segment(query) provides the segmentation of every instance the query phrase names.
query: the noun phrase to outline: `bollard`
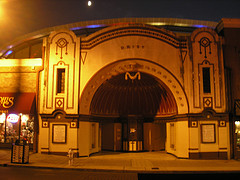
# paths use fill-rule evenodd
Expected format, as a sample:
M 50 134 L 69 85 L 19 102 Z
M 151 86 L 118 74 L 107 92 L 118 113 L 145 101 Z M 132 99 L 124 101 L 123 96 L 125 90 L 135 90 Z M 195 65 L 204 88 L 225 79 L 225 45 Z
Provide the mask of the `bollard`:
M 72 166 L 73 164 L 74 155 L 74 151 L 70 148 L 68 152 L 69 161 L 69 165 Z

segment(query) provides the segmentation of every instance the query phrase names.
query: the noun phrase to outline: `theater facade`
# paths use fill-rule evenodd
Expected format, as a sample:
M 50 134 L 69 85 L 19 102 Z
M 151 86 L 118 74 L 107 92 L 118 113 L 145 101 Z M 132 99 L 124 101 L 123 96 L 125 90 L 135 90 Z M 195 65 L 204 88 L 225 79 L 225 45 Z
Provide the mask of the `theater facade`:
M 17 139 L 25 139 L 32 147 L 35 152 L 41 153 L 66 155 L 70 147 L 79 156 L 85 156 L 105 150 L 112 151 L 134 152 L 141 151 L 164 151 L 180 158 L 201 159 L 231 159 L 237 154 L 237 135 L 235 131 L 235 120 L 239 123 L 231 111 L 231 104 L 230 69 L 224 65 L 227 58 L 224 54 L 225 42 L 223 30 L 231 20 L 225 19 L 218 23 L 213 22 L 162 18 L 124 18 L 74 23 L 45 29 L 25 36 L 9 43 L 1 49 L 0 70 L 0 147 L 7 147 Z M 234 26 L 240 26 L 240 20 L 235 20 Z

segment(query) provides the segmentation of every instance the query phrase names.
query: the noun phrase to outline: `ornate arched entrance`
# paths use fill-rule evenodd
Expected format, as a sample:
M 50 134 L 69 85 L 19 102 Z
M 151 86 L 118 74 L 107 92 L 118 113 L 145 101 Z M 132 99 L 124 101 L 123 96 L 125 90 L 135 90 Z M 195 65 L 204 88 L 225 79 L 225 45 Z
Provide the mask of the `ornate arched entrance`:
M 178 114 L 187 114 L 189 107 L 187 98 L 182 86 L 178 79 L 172 73 L 162 66 L 151 61 L 144 59 L 124 59 L 122 60 L 116 61 L 104 67 L 93 75 L 85 86 L 81 94 L 80 101 L 80 105 L 79 114 L 89 115 L 91 102 L 94 95 L 97 90 L 104 82 L 112 77 L 122 73 L 129 72 L 142 72 L 151 75 L 159 80 L 168 87 L 171 92 L 172 93 L 177 105 L 177 110 Z
M 100 116 L 104 116 L 125 117 L 131 115 L 139 116 L 140 115 L 146 117 L 164 116 L 177 115 L 177 108 L 175 100 L 170 90 L 166 85 L 156 78 L 148 74 L 139 71 L 137 72 L 127 72 L 119 74 L 105 81 L 98 89 L 95 93 L 91 102 L 90 111 L 91 115 Z
M 160 150 L 165 148 L 166 132 L 166 125 L 164 121 L 156 123 L 153 120 L 157 118 L 172 117 L 180 113 L 188 112 L 188 105 L 185 94 L 178 80 L 167 70 L 163 67 L 155 63 L 145 60 L 122 60 L 111 64 L 101 69 L 98 73 L 93 76 L 86 86 L 81 97 L 80 114 L 88 113 L 91 119 L 101 122 L 101 143 L 102 149 L 111 150 L 135 151 L 148 150 Z
M 177 114 L 177 109 L 176 102 L 169 88 L 161 81 L 151 75 L 138 71 L 136 71 L 122 73 L 112 77 L 104 82 L 96 91 L 91 102 L 90 113 L 95 119 L 102 119 L 102 148 L 109 150 L 139 151 L 149 149 L 143 146 L 145 141 L 149 139 L 147 132 L 144 135 L 144 131 L 150 130 L 144 126 L 144 124 L 153 122 L 156 116 L 172 116 Z M 164 124 L 158 125 L 160 127 L 154 131 L 157 136 L 161 136 L 158 140 L 158 144 L 164 144 L 165 138 L 166 135 L 161 131 L 165 131 Z M 113 137 L 113 149 L 109 146 L 111 143 L 110 137 Z M 113 129 L 115 131 L 109 131 L 109 129 Z M 113 128 L 109 127 L 112 123 Z

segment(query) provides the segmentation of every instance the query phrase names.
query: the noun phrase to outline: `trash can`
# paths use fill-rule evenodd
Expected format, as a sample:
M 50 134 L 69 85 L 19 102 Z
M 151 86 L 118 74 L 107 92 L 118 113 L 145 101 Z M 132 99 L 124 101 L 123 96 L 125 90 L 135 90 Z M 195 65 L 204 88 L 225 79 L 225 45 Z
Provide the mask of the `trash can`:
M 16 142 L 12 145 L 11 158 L 11 163 L 15 163 L 24 164 L 29 163 L 29 145 L 26 144 L 26 141 L 22 141 L 16 140 Z

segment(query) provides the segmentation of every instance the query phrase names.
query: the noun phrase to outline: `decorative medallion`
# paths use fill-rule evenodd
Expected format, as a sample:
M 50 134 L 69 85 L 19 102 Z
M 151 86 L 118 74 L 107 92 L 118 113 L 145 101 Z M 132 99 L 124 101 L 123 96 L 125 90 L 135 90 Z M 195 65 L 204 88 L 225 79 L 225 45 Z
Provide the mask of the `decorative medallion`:
M 191 127 L 198 127 L 198 122 L 196 121 L 191 121 Z
M 71 122 L 70 123 L 70 128 L 77 128 L 77 122 L 73 121 Z
M 56 98 L 55 101 L 55 107 L 58 109 L 63 109 L 64 107 L 64 98 Z
M 219 127 L 226 127 L 226 121 L 222 120 L 220 121 L 219 122 Z
M 64 58 L 62 56 L 63 47 L 64 49 L 65 47 L 65 55 L 69 54 L 67 52 L 67 47 L 68 43 L 66 39 L 64 38 L 60 38 L 56 43 L 56 55 L 58 55 L 58 48 L 60 48 L 61 54 L 60 59 Z
M 204 97 L 203 100 L 204 108 L 212 108 L 212 97 Z
M 49 125 L 48 121 L 42 121 L 42 128 L 48 128 L 49 126 Z
M 210 55 L 211 53 L 211 41 L 206 37 L 202 37 L 204 38 L 201 38 L 199 42 L 200 46 L 200 54 L 202 54 L 202 46 L 204 49 L 204 55 L 205 53 L 204 58 L 207 58 L 207 47 Z

